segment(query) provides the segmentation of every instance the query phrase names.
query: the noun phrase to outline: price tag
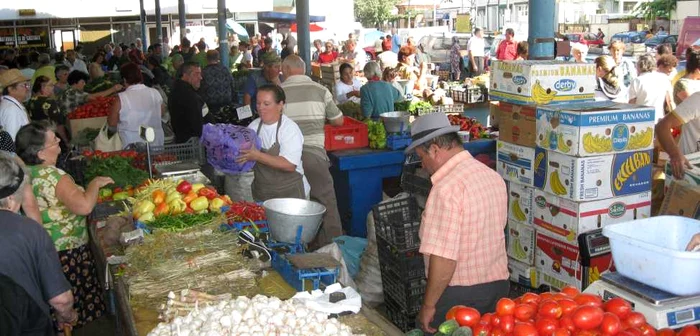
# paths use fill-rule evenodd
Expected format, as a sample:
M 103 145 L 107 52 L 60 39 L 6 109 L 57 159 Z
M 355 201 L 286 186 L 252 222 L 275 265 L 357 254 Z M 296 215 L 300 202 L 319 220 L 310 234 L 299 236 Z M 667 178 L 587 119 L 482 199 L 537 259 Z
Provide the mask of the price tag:
M 245 105 L 236 109 L 238 115 L 238 119 L 241 120 L 243 120 L 247 118 L 251 118 L 253 116 L 252 111 L 249 105 Z

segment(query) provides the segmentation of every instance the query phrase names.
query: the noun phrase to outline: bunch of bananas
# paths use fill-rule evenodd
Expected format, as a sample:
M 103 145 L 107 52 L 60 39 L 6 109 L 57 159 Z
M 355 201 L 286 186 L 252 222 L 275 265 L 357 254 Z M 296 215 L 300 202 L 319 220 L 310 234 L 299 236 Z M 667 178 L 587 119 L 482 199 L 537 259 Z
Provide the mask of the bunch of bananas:
M 540 147 L 544 148 L 549 149 L 550 143 L 550 136 L 552 131 L 548 130 L 547 130 L 544 135 L 543 139 L 540 142 Z
M 647 127 L 643 132 L 638 132 L 632 135 L 629 140 L 628 144 L 627 149 L 631 150 L 642 149 L 646 148 L 650 146 L 653 140 L 653 130 L 651 127 Z
M 593 283 L 601 278 L 601 275 L 599 270 L 597 266 L 591 267 L 588 273 L 588 284 L 592 284 Z
M 527 251 L 524 249 L 520 241 L 520 239 L 516 238 L 510 238 L 513 239 L 512 250 L 514 254 L 514 258 L 522 261 L 527 259 L 528 257 Z
M 512 213 L 515 217 L 515 219 L 522 222 L 526 220 L 527 219 L 526 215 L 522 209 L 521 208 L 518 199 L 516 199 L 512 202 L 511 209 L 512 209 Z
M 563 137 L 563 133 L 559 133 L 558 136 L 557 147 L 559 151 L 563 153 L 567 153 L 569 152 L 571 148 L 567 145 Z
M 549 92 L 547 92 L 548 89 L 543 88 L 537 79 L 532 89 L 532 95 L 533 101 L 539 105 L 544 105 L 549 103 L 553 100 L 557 93 L 556 91 L 549 89 Z
M 612 151 L 612 138 L 604 136 L 598 135 L 593 136 L 590 132 L 584 134 L 583 139 L 584 150 L 589 153 L 606 153 Z
M 550 175 L 550 181 L 551 189 L 555 194 L 559 196 L 566 195 L 567 193 L 566 187 L 564 185 L 561 181 L 557 170 L 554 170 Z

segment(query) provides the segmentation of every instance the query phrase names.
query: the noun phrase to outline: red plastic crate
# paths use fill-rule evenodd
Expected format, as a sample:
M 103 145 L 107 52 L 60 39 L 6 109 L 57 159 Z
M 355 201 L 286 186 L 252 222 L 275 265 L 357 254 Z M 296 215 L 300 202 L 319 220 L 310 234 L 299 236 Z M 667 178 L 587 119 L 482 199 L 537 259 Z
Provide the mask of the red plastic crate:
M 338 127 L 329 125 L 325 125 L 325 150 L 330 151 L 367 147 L 369 145 L 368 134 L 368 128 L 366 124 L 350 117 L 344 116 L 344 120 L 343 125 Z

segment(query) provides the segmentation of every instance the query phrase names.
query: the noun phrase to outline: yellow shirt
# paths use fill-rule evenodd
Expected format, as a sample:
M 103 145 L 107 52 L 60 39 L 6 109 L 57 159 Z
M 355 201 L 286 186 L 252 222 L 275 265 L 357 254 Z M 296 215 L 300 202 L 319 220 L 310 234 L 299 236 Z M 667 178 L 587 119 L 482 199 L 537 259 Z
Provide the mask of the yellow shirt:
M 52 80 L 52 81 L 56 82 L 55 71 L 55 67 L 51 65 L 46 65 L 48 66 L 43 66 L 37 69 L 34 74 L 31 80 L 31 85 L 33 86 L 36 79 L 40 76 L 45 76 Z

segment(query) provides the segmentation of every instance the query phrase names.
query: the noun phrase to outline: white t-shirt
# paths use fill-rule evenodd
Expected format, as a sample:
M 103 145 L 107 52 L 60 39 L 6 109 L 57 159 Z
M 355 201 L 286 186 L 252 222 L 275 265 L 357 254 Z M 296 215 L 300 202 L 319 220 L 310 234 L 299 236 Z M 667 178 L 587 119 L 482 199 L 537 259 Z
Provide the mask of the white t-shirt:
M 676 107 L 674 112 L 679 119 L 683 122 L 679 144 L 681 151 L 684 155 L 695 153 L 700 151 L 700 92 L 696 92 L 689 97 Z
M 377 57 L 379 61 L 380 68 L 383 70 L 390 67 L 396 67 L 398 63 L 398 55 L 395 53 L 391 51 L 385 51 L 381 53 L 377 56 Z
M 243 58 L 244 62 L 249 62 L 251 65 L 253 61 L 253 57 L 250 51 L 248 50 L 243 54 Z
M 310 186 L 305 176 L 301 159 L 303 148 L 303 136 L 301 131 L 297 124 L 285 115 L 281 115 L 282 124 L 279 130 L 279 138 L 277 139 L 280 144 L 280 151 L 279 155 L 283 157 L 296 166 L 296 171 L 302 175 L 305 193 L 307 198 L 309 198 Z M 274 145 L 276 139 L 277 129 L 277 123 L 270 125 L 263 124 L 258 135 L 260 137 L 263 149 L 268 149 Z M 247 127 L 256 131 L 262 119 L 257 118 Z
M 342 55 L 346 60 L 350 60 L 354 61 L 355 65 L 355 71 L 362 71 L 367 61 L 366 59 L 366 55 L 364 51 L 365 50 L 359 50 L 356 48 L 353 52 L 347 51 Z
M 469 40 L 467 46 L 467 51 L 470 51 L 473 57 L 484 57 L 484 53 L 485 53 L 484 49 L 485 47 L 484 40 L 485 39 L 474 36 L 472 36 Z
M 336 82 L 335 89 L 335 96 L 338 103 L 339 104 L 345 103 L 349 100 L 356 103 L 360 103 L 360 97 L 354 97 L 347 98 L 347 93 L 354 91 L 359 91 L 362 85 L 360 81 L 356 78 L 353 78 L 352 85 L 348 85 L 339 80 Z
M 646 72 L 634 79 L 629 89 L 629 100 L 636 99 L 636 104 L 653 107 L 655 108 L 655 119 L 657 123 L 664 115 L 664 105 L 666 96 L 672 94 L 673 89 L 667 75 L 657 72 Z
M 87 74 L 89 73 L 85 62 L 77 58 L 76 58 L 73 64 L 72 64 L 66 59 L 63 63 L 70 68 L 70 72 L 75 71 L 73 70 L 78 70 Z
M 23 104 L 19 102 L 14 98 L 10 96 L 3 96 L 0 102 L 0 124 L 10 135 L 15 142 L 16 140 L 16 135 L 21 127 L 29 123 L 27 112 Z

